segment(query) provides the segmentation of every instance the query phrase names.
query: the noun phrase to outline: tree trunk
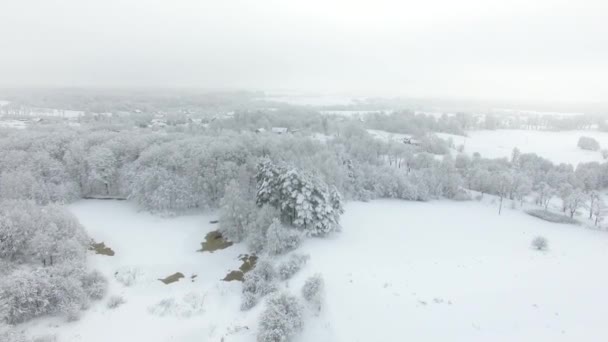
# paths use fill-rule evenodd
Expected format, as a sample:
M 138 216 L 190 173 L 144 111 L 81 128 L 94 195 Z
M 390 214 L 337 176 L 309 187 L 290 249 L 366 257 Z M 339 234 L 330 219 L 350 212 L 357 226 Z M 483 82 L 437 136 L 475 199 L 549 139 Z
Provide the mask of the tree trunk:
M 503 196 L 500 196 L 499 212 L 499 215 L 501 215 L 502 206 L 503 202 Z

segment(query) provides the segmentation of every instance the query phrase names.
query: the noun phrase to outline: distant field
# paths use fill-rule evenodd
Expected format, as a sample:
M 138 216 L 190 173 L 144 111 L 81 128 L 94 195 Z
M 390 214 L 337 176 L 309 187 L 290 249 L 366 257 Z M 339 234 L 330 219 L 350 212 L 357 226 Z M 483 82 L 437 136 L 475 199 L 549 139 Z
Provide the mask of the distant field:
M 516 147 L 523 153 L 535 153 L 556 163 L 569 163 L 575 165 L 581 162 L 604 161 L 600 152 L 586 151 L 577 147 L 578 139 L 582 136 L 594 137 L 600 144 L 602 148 L 608 148 L 608 133 L 593 131 L 566 131 L 560 132 L 525 130 L 482 130 L 482 131 L 469 131 L 467 137 L 441 133 L 438 135 L 443 138 L 452 138 L 456 146 L 463 144 L 465 153 L 470 154 L 478 152 L 484 157 L 490 158 L 511 157 L 512 149 Z

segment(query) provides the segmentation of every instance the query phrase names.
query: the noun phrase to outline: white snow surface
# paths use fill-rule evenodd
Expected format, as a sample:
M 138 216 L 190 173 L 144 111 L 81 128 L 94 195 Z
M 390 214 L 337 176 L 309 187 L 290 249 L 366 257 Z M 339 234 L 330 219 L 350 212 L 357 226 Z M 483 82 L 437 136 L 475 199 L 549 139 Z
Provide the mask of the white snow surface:
M 608 315 L 608 272 L 602 271 L 608 256 L 608 233 L 578 226 L 549 223 L 527 215 L 521 211 L 505 209 L 499 217 L 496 206 L 477 202 L 434 201 L 426 203 L 391 200 L 380 200 L 367 203 L 348 203 L 342 219 L 343 231 L 328 237 L 307 240 L 298 252 L 311 254 L 311 258 L 305 268 L 283 287 L 299 297 L 301 286 L 307 277 L 319 271 L 325 279 L 325 298 L 320 316 L 307 312 L 304 330 L 294 341 L 336 342 L 374 341 L 607 341 L 608 333 L 605 319 Z M 56 333 L 61 342 L 204 341 L 255 341 L 258 317 L 263 307 L 262 303 L 246 313 L 239 310 L 241 284 L 218 281 L 230 270 L 238 267 L 237 255 L 246 251 L 242 244 L 209 254 L 196 252 L 206 233 L 217 227 L 208 223 L 215 215 L 193 215 L 162 219 L 139 211 L 129 202 L 90 200 L 68 206 L 96 241 L 103 241 L 117 252 L 114 257 L 90 255 L 91 266 L 99 269 L 111 280 L 110 292 L 102 302 L 85 311 L 80 321 L 68 323 L 60 319 L 41 319 L 27 324 L 31 334 Z M 173 298 L 172 303 L 179 303 L 192 292 L 205 297 L 203 312 L 190 315 L 156 315 L 149 309 L 164 299 Z M 138 282 L 127 287 L 114 280 L 114 271 L 134 266 L 143 273 Z M 537 234 L 548 238 L 549 250 L 542 252 L 531 249 L 530 242 Z M 110 295 L 122 295 L 127 302 L 114 310 L 107 309 L 105 303 Z M 187 277 L 167 286 L 157 280 L 178 271 Z M 193 273 L 198 275 L 194 283 L 189 278 Z
M 0 118 L 0 128 L 6 128 L 23 129 L 27 128 L 27 123 L 23 121 L 10 119 L 2 120 Z
M 604 161 L 599 151 L 588 151 L 577 148 L 578 139 L 582 136 L 592 137 L 600 143 L 601 148 L 608 148 L 608 133 L 595 131 L 548 131 L 526 130 L 481 130 L 467 132 L 468 137 L 442 133 L 437 134 L 444 139 L 451 137 L 456 146 L 463 144 L 465 153 L 470 154 L 478 152 L 485 158 L 498 158 L 505 157 L 510 158 L 513 150 L 516 146 L 523 153 L 535 153 L 555 163 L 566 163 L 576 165 L 580 162 Z

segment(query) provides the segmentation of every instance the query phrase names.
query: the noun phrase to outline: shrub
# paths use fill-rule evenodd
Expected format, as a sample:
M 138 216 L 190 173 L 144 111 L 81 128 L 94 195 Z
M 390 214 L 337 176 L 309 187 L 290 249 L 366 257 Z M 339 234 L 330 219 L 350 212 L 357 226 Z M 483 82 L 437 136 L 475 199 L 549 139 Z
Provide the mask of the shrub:
M 107 303 L 107 307 L 110 309 L 114 309 L 120 306 L 126 302 L 122 296 L 116 296 L 116 295 L 110 297 Z
M 319 273 L 306 280 L 302 288 L 302 294 L 305 300 L 316 307 L 319 311 L 321 308 L 322 298 L 324 286 L 324 282 L 322 277 Z
M 276 272 L 272 264 L 266 260 L 259 260 L 253 270 L 245 274 L 243 285 L 243 298 L 241 306 L 241 310 L 247 310 L 256 305 L 259 299 L 268 294 L 277 290 L 275 281 L 276 277 Z
M 586 150 L 596 151 L 600 149 L 600 146 L 598 142 L 594 138 L 583 136 L 582 135 L 579 139 L 578 144 L 577 144 L 579 148 Z
M 89 273 L 84 276 L 82 281 L 83 283 L 83 287 L 87 293 L 90 298 L 94 300 L 99 300 L 103 298 L 107 292 L 108 284 L 105 278 L 100 272 L 95 270 L 95 271 Z
M 301 244 L 302 238 L 302 234 L 294 229 L 283 226 L 278 219 L 274 219 L 267 232 L 266 237 L 266 249 L 268 253 L 276 255 L 285 253 L 295 249 Z
M 302 306 L 295 297 L 284 293 L 280 293 L 275 295 L 268 300 L 266 308 L 260 318 L 258 337 L 257 338 L 258 342 L 284 342 L 291 341 L 297 332 L 301 331 L 303 324 L 303 313 Z
M 279 277 L 283 280 L 290 279 L 294 275 L 305 265 L 309 258 L 309 255 L 304 255 L 295 253 L 290 255 L 289 259 L 279 265 L 278 270 Z
M 128 287 L 137 283 L 139 279 L 143 276 L 143 272 L 139 268 L 133 267 L 123 267 L 115 272 L 114 276 L 117 281 L 122 284 Z
M 546 250 L 548 247 L 548 240 L 545 238 L 541 236 L 536 236 L 532 241 L 532 245 L 534 249 L 539 250 Z

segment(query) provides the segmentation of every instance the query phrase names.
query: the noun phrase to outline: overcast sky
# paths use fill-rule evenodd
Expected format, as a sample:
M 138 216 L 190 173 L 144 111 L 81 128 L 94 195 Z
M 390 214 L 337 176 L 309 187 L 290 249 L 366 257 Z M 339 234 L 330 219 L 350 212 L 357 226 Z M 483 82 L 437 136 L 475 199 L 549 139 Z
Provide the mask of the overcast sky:
M 510 99 L 570 101 L 606 101 L 608 97 L 608 0 L 402 0 L 398 1 L 376 0 L 249 0 L 0 0 L 0 86 L 151 86 L 320 91 L 357 94 L 486 99 Z

